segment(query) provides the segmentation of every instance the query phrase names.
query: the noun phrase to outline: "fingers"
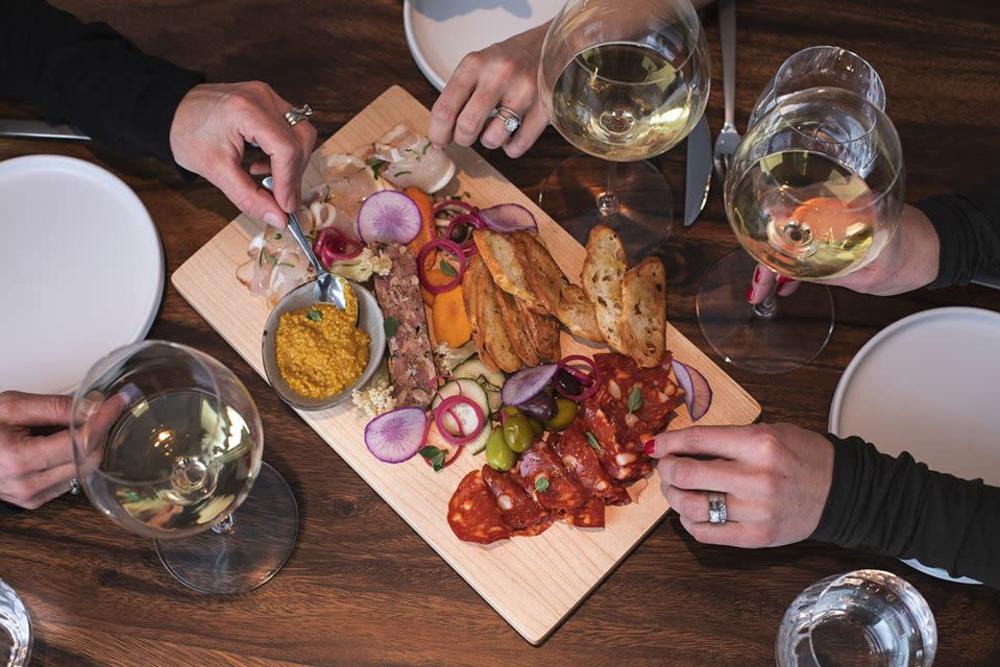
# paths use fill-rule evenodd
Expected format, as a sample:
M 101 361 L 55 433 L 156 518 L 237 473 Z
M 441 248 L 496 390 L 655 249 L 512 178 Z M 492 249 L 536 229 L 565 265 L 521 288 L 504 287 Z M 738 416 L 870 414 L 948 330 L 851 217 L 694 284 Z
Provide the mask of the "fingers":
M 681 515 L 680 519 L 683 526 L 697 541 L 706 544 L 728 545 L 745 548 L 755 548 L 769 546 L 765 532 L 758 527 L 751 524 L 729 521 L 723 524 L 712 524 L 705 522 L 696 522 Z
M 749 491 L 752 484 L 749 474 L 742 469 L 739 463 L 723 459 L 701 460 L 685 456 L 676 456 L 668 455 L 658 460 L 657 469 L 662 485 L 668 485 L 691 491 L 716 491 L 730 493 L 740 493 Z
M 482 133 L 484 126 L 490 115 L 499 102 L 500 98 L 500 91 L 495 87 L 481 81 L 456 119 L 453 141 L 457 144 L 463 146 L 471 146 Z M 501 141 L 507 140 L 505 135 Z
M 69 482 L 75 475 L 75 466 L 71 464 L 66 464 L 46 470 L 10 484 L 6 484 L 0 491 L 0 498 L 7 502 L 26 509 L 32 510 L 37 509 L 51 500 L 69 491 Z
M 548 118 L 542 105 L 536 102 L 525 117 L 522 125 L 504 145 L 504 150 L 510 158 L 517 158 L 524 154 L 535 142 L 548 125 Z
M 662 491 L 672 509 L 682 516 L 694 522 L 709 522 L 709 506 L 707 492 L 686 490 L 667 484 L 661 484 Z M 762 509 L 759 504 L 747 499 L 743 496 L 727 492 L 726 497 L 727 520 L 741 522 L 757 522 L 766 520 L 769 516 Z
M 278 215 L 296 210 L 301 197 L 301 179 L 306 163 L 306 156 L 302 141 L 289 125 L 281 118 L 275 118 L 262 112 L 253 117 L 253 126 L 246 128 L 260 147 L 270 157 L 270 167 L 274 182 L 273 199 L 279 206 Z M 266 220 L 270 224 L 275 224 Z
M 21 478 L 48 469 L 73 462 L 72 445 L 68 429 L 48 436 L 14 438 L 0 444 L 0 478 Z
M 660 433 L 654 439 L 654 446 L 648 453 L 656 459 L 669 455 L 702 456 L 719 457 L 730 459 L 746 459 L 751 453 L 747 451 L 749 443 L 757 437 L 758 425 L 749 426 L 697 426 Z
M 776 291 L 777 295 L 783 297 L 791 295 L 799 286 L 799 282 L 784 276 L 779 276 L 769 269 L 759 264 L 755 270 L 752 281 L 747 293 L 748 302 L 756 305 L 766 300 L 770 295 Z
M 220 161 L 212 171 L 209 180 L 246 215 L 253 219 L 262 221 L 272 226 L 280 228 L 285 226 L 286 218 L 271 193 L 256 184 L 247 172 L 243 171 L 238 161 Z
M 800 284 L 800 282 L 784 276 L 779 276 L 777 280 L 777 292 L 778 296 L 785 297 L 789 296 L 797 290 Z
M 36 426 L 67 425 L 69 421 L 69 416 L 72 399 L 68 396 L 31 394 L 17 391 L 0 392 L 0 424 L 29 427 Z
M 432 108 L 430 122 L 428 128 L 428 137 L 436 147 L 442 148 L 451 143 L 457 119 L 476 86 L 478 79 L 478 70 L 481 63 L 481 56 L 476 53 L 470 53 L 462 60 Z

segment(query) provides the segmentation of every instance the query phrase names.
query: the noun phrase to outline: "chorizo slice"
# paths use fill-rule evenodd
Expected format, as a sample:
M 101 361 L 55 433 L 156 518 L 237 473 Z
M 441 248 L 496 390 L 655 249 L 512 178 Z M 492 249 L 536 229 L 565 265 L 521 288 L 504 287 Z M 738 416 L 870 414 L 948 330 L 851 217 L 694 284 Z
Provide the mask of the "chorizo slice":
M 567 522 L 575 526 L 585 528 L 603 528 L 605 525 L 605 503 L 603 498 L 595 496 L 590 498 L 582 505 L 569 511 L 565 518 Z
M 577 419 L 559 437 L 552 440 L 552 447 L 561 460 L 564 466 L 590 495 L 605 499 L 612 504 L 626 504 L 631 501 L 624 489 L 615 485 L 602 466 L 598 453 L 602 449 L 595 434 L 588 433 L 583 420 Z
M 473 470 L 461 480 L 449 503 L 448 514 L 448 522 L 457 537 L 464 541 L 486 544 L 511 537 L 512 530 L 505 522 L 494 497 L 484 481 L 482 470 Z
M 539 440 L 528 450 L 522 453 L 519 464 L 519 474 L 526 491 L 544 508 L 562 514 L 583 504 L 589 496 L 578 482 L 567 472 L 554 452 L 544 441 Z
M 532 497 L 525 489 L 523 484 L 516 478 L 516 473 L 508 472 L 499 472 L 485 464 L 482 469 L 482 477 L 493 496 L 506 524 L 516 531 L 529 529 L 543 522 L 548 518 L 548 514 Z

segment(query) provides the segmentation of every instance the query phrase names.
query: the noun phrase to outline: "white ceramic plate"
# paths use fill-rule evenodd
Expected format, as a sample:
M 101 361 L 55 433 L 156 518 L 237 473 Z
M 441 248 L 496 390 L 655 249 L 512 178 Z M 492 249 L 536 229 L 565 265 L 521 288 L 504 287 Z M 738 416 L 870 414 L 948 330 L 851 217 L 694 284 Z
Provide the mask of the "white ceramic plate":
M 0 161 L 0 363 L 0 388 L 42 393 L 68 393 L 74 389 L 94 362 L 115 348 L 143 339 L 149 330 L 159 306 L 164 282 L 163 253 L 153 221 L 136 195 L 118 177 L 88 162 L 62 156 L 36 155 Z
M 564 4 L 564 0 L 404 0 L 404 22 L 407 41 L 411 52 L 420 70 L 438 90 L 442 90 L 462 58 L 469 52 L 481 49 L 550 20 Z
M 951 307 L 923 311 L 898 321 L 877 334 L 860 350 L 842 376 L 832 401 L 828 429 L 838 436 L 860 435 L 884 452 L 897 455 L 905 450 L 934 469 L 969 479 L 980 477 L 988 484 L 1000 487 L 1000 412 L 996 404 L 996 384 L 1000 376 L 1000 313 L 975 308 Z M 944 570 L 927 567 L 916 561 L 904 561 L 915 568 L 939 578 L 966 583 L 980 583 L 970 578 L 953 579 Z

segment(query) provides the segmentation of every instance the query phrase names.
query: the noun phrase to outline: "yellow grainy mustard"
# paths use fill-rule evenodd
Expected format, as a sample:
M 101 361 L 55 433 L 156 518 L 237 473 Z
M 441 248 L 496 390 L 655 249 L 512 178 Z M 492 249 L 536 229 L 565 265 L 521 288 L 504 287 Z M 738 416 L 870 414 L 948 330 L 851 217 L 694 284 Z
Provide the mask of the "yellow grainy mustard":
M 309 307 L 287 312 L 281 315 L 275 339 L 277 365 L 283 379 L 294 392 L 306 398 L 321 399 L 334 395 L 355 382 L 363 373 L 369 360 L 370 336 L 355 326 L 357 314 L 357 298 L 349 288 L 345 292 L 347 308 L 343 311 L 328 303 L 317 303 Z

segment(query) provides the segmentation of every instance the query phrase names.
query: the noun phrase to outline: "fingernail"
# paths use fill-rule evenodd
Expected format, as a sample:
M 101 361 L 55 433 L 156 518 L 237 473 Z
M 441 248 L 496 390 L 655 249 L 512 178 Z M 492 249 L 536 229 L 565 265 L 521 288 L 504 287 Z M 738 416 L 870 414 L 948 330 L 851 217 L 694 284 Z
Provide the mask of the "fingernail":
M 263 221 L 267 224 L 274 227 L 279 228 L 284 227 L 284 222 L 282 218 L 272 211 L 266 211 L 263 216 Z
M 759 266 L 755 269 L 753 280 L 754 283 L 758 283 L 760 280 L 761 274 L 761 270 Z
M 644 442 L 643 449 L 645 455 L 650 456 L 654 455 L 655 447 L 655 439 L 651 439 Z
M 779 288 L 786 284 L 787 284 L 793 281 L 793 279 L 785 276 L 777 276 L 777 285 Z
M 753 302 L 753 298 L 755 289 L 753 285 L 747 290 L 746 297 L 747 301 L 751 303 Z

